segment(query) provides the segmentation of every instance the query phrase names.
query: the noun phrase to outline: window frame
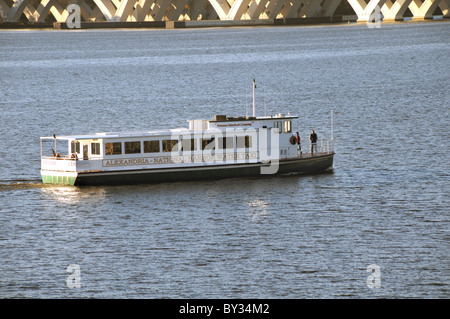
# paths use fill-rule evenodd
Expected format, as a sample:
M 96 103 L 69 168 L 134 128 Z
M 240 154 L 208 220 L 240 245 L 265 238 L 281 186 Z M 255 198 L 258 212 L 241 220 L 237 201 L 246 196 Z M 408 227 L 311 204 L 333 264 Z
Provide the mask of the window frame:
M 276 131 L 274 132 L 278 133 L 282 133 L 283 125 L 283 121 L 274 121 L 274 126 L 272 127 L 276 129 Z
M 217 147 L 219 150 L 226 150 L 233 149 L 234 151 L 235 145 L 235 136 L 223 136 L 218 138 L 218 142 Z M 229 145 L 228 141 L 230 141 L 231 139 L 232 145 L 230 148 Z M 224 141 L 225 143 L 225 147 L 223 147 L 224 145 Z
M 191 137 L 187 137 L 189 138 L 182 138 L 180 144 L 181 142 L 181 151 L 184 152 L 192 152 L 197 151 L 198 147 L 197 138 Z
M 104 143 L 104 154 L 108 156 L 122 155 L 123 153 L 123 142 L 121 141 L 115 141 L 117 142 L 112 141 L 110 142 L 108 142 Z M 120 153 L 114 152 L 114 144 L 119 144 L 120 146 Z M 108 153 L 107 149 L 108 145 L 108 144 L 112 144 L 112 153 Z
M 292 133 L 292 121 L 290 120 L 285 120 L 283 124 L 284 132 L 285 133 Z
M 252 142 L 251 135 L 242 135 L 240 136 L 236 136 L 236 149 L 248 149 L 252 147 Z
M 216 148 L 216 137 L 214 136 L 209 137 L 211 138 L 204 138 L 206 137 L 201 138 L 201 150 L 204 151 L 214 151 Z M 212 144 L 212 148 L 211 146 Z
M 163 139 L 162 142 L 162 152 L 178 152 L 180 148 L 179 145 L 179 139 Z M 165 147 L 167 146 L 171 146 L 170 149 L 170 150 Z
M 101 154 L 101 143 L 99 142 L 91 142 L 90 145 L 90 151 L 91 155 L 100 156 Z M 95 147 L 95 151 L 94 153 L 94 149 Z
M 144 140 L 143 143 L 143 148 L 142 150 L 144 154 L 153 153 L 160 153 L 161 151 L 161 140 L 157 139 L 159 140 Z M 158 142 L 152 144 L 157 144 L 158 147 L 156 148 L 159 150 L 155 151 L 146 151 L 146 143 L 150 143 L 154 142 Z
M 81 150 L 80 141 L 76 140 L 72 140 L 71 143 L 71 153 L 76 153 L 80 154 Z

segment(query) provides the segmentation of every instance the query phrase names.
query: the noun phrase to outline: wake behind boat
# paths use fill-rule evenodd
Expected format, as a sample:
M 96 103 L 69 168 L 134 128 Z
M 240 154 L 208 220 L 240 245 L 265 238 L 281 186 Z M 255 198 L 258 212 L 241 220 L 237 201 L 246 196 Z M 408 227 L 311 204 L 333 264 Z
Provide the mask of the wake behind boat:
M 226 178 L 295 173 L 316 173 L 332 169 L 334 153 L 333 148 L 333 139 L 314 141 L 302 150 L 292 123 L 298 116 L 279 114 L 273 116 L 255 117 L 255 104 L 253 98 L 253 117 L 231 117 L 224 115 L 216 115 L 213 119 L 201 120 L 189 120 L 189 128 L 148 131 L 141 132 L 103 133 L 80 135 L 41 137 L 41 173 L 43 183 L 71 185 L 106 185 L 147 183 Z M 44 156 L 44 151 L 52 152 Z M 58 144 L 65 143 L 62 149 Z

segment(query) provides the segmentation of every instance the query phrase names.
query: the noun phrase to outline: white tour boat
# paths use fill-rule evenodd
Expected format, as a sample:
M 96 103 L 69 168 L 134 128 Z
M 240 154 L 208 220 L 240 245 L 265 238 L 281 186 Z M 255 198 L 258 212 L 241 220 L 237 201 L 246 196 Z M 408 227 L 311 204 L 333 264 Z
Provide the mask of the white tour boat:
M 253 81 L 253 117 L 229 117 L 225 115 L 216 115 L 212 120 L 189 120 L 189 128 L 150 131 L 127 133 L 98 133 L 87 135 L 55 136 L 41 137 L 41 172 L 43 183 L 73 185 L 102 185 L 148 183 L 252 176 L 278 174 L 301 173 L 305 174 L 316 173 L 332 169 L 334 153 L 332 135 L 330 140 L 322 139 L 313 144 L 309 142 L 298 145 L 296 130 L 293 130 L 293 122 L 298 116 L 280 114 L 273 116 L 255 117 L 254 90 L 255 86 Z

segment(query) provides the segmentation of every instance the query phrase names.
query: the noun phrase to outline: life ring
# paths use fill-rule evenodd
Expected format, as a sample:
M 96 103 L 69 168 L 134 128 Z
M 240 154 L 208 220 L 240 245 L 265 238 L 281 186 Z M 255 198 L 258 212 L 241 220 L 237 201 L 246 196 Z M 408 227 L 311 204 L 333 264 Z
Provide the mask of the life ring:
M 290 143 L 293 145 L 295 145 L 297 141 L 296 142 L 296 137 L 295 136 L 291 136 L 290 139 Z

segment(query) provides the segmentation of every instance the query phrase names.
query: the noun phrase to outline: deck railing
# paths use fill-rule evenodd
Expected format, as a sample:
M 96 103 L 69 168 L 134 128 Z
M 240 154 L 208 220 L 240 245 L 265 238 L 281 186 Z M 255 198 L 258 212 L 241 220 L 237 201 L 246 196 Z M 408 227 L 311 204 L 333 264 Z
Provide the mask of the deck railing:
M 331 138 L 331 140 L 327 139 L 320 139 L 315 143 L 311 143 L 310 141 L 301 143 L 301 148 L 298 152 L 299 157 L 307 157 L 332 154 L 334 151 L 334 142 Z
M 313 144 L 309 141 L 305 141 L 301 143 L 301 149 L 298 150 L 298 157 L 308 157 L 328 155 L 333 153 L 334 151 L 333 139 L 320 139 L 315 143 Z M 83 160 L 102 159 L 104 158 L 96 156 L 94 157 L 84 157 L 78 158 L 73 155 L 61 155 L 56 153 L 53 156 L 49 155 L 41 155 L 41 160 L 54 161 L 76 161 Z M 216 153 L 215 150 L 208 152 L 207 156 L 215 158 Z M 258 150 L 257 155 L 254 157 L 251 158 L 255 160 L 261 157 Z M 172 152 L 167 154 L 164 154 L 166 158 L 168 156 L 173 156 Z M 186 156 L 195 158 L 195 154 L 189 154 Z M 219 155 L 225 154 L 222 152 L 218 152 Z M 177 157 L 180 157 L 181 155 L 177 153 Z M 234 157 L 237 155 L 233 152 Z M 240 158 L 234 158 L 236 160 Z
M 45 159 L 60 160 L 75 160 L 77 159 L 68 155 L 51 156 L 49 156 L 43 155 L 42 157 L 41 155 L 41 159 Z

